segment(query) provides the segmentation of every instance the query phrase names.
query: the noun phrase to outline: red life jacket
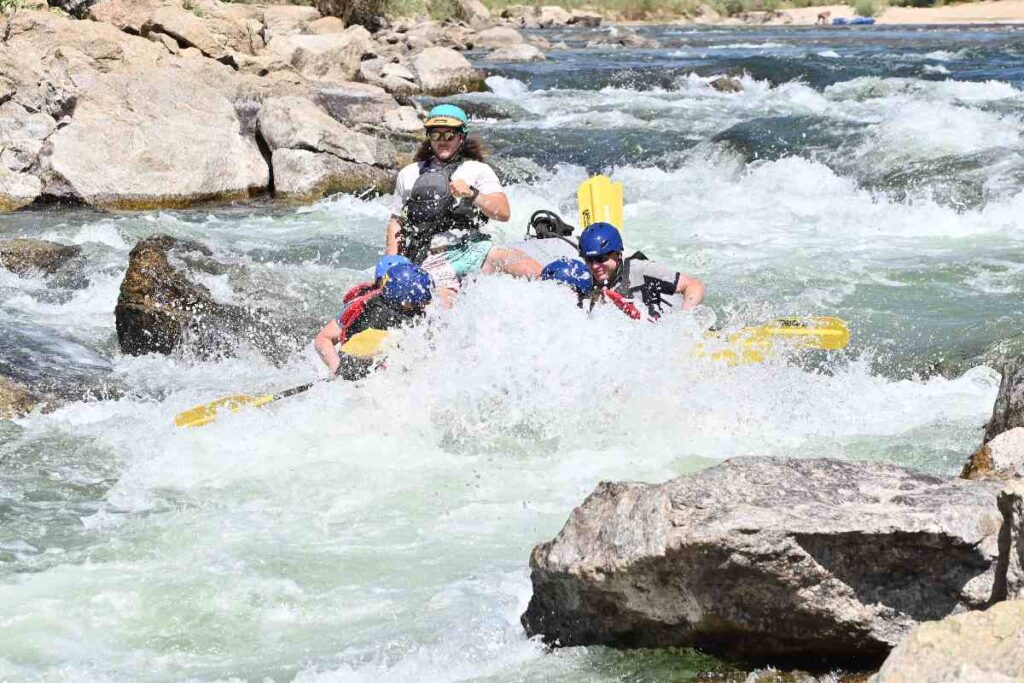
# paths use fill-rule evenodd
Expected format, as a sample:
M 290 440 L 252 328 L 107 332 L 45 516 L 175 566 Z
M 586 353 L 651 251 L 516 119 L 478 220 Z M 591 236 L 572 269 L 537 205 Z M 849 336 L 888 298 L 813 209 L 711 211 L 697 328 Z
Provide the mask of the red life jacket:
M 339 345 L 344 345 L 349 335 L 350 331 L 361 316 L 365 311 L 367 304 L 381 293 L 381 290 L 372 288 L 369 291 L 350 300 L 339 317 L 338 322 L 341 329 L 339 341 Z M 355 288 L 349 291 L 350 294 Z
M 376 289 L 374 282 L 364 282 L 356 285 L 350 288 L 345 294 L 343 298 L 343 305 L 347 305 L 354 300 Z

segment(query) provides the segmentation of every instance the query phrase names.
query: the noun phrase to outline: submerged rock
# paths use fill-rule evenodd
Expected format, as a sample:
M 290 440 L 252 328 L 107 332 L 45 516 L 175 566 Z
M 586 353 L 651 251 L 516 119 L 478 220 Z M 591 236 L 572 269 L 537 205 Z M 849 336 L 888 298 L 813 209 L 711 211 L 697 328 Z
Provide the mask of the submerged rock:
M 6 377 L 0 376 L 0 419 L 10 420 L 29 413 L 42 402 L 42 398 L 20 384 Z
M 767 661 L 851 662 L 862 667 L 880 661 L 918 622 L 939 619 L 959 610 L 983 608 L 1006 595 L 1006 573 L 999 568 L 1000 516 L 995 504 L 999 483 L 941 479 L 889 465 L 828 460 L 752 457 L 729 460 L 715 467 L 658 485 L 603 482 L 572 515 L 556 539 L 536 546 L 531 557 L 533 596 L 522 620 L 527 633 L 561 646 L 600 644 L 622 647 L 694 646 L 726 657 Z
M 738 79 L 726 76 L 721 76 L 709 82 L 709 86 L 716 91 L 728 93 L 735 93 L 742 92 L 744 88 L 741 81 Z
M 43 240 L 21 238 L 0 241 L 0 266 L 17 274 L 24 274 L 36 271 L 52 274 L 73 259 L 80 255 L 82 249 L 78 246 L 69 246 Z
M 289 344 L 289 325 L 273 321 L 265 311 L 217 302 L 205 286 L 191 281 L 180 268 L 171 264 L 171 258 L 205 262 L 205 268 L 224 268 L 212 261 L 210 249 L 196 242 L 163 235 L 141 240 L 130 252 L 128 269 L 122 282 L 115 312 L 116 331 L 122 352 L 131 355 L 154 353 L 168 354 L 180 348 L 203 357 L 232 356 L 240 345 L 248 343 L 272 360 L 281 359 L 298 344 Z
M 542 61 L 546 60 L 545 54 L 538 48 L 532 45 L 525 43 L 497 49 L 488 55 L 488 60 L 502 62 L 525 62 Z
M 924 623 L 916 627 L 885 661 L 877 675 L 870 679 L 871 683 L 939 683 L 944 682 L 975 683 L 1015 683 L 1021 681 L 1024 670 L 1024 601 L 1014 600 L 997 604 L 986 610 L 951 616 L 940 621 Z

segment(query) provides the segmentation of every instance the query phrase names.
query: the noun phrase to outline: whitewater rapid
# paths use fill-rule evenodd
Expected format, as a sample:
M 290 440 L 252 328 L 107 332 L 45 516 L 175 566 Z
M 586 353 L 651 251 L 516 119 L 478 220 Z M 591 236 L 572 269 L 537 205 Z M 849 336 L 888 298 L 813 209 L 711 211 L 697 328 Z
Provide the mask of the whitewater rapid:
M 559 287 L 495 277 L 476 280 L 451 312 L 433 312 L 427 326 L 401 334 L 386 371 L 357 384 L 326 383 L 263 410 L 242 411 L 195 431 L 174 428 L 174 413 L 225 393 L 274 391 L 308 381 L 320 371 L 308 347 L 277 367 L 243 346 L 237 359 L 201 362 L 185 356 L 124 357 L 116 351 L 112 314 L 131 246 L 142 237 L 162 232 L 203 242 L 231 269 L 202 281 L 222 300 L 331 317 L 345 288 L 365 278 L 381 246 L 389 199 L 339 196 L 302 208 L 261 205 L 119 215 L 78 212 L 19 215 L 6 222 L 4 232 L 82 246 L 85 283 L 0 274 L 0 364 L 30 380 L 110 384 L 118 389 L 109 400 L 80 401 L 0 425 L 0 680 L 621 680 L 632 675 L 685 678 L 716 664 L 693 653 L 620 653 L 587 647 L 552 653 L 524 637 L 518 619 L 529 598 L 529 549 L 552 536 L 599 480 L 662 480 L 732 457 L 757 454 L 885 460 L 942 474 L 955 473 L 979 441 L 1000 379 L 985 350 L 1021 331 L 1024 177 L 1019 159 L 1024 101 L 1011 74 L 1000 80 L 998 66 L 1016 43 L 944 49 L 945 33 L 876 45 L 883 73 L 850 73 L 845 80 L 786 79 L 790 62 L 865 65 L 843 37 L 775 30 L 771 34 L 700 32 L 690 45 L 600 55 L 571 50 L 563 62 L 498 70 L 487 94 L 466 98 L 505 114 L 475 119 L 509 182 L 513 219 L 493 231 L 499 241 L 516 242 L 533 210 L 553 209 L 572 221 L 577 184 L 598 168 L 625 184 L 626 244 L 707 281 L 707 307 L 696 316 L 675 314 L 659 325 L 636 324 L 610 309 L 587 315 Z M 789 314 L 841 315 L 854 330 L 850 349 L 833 357 L 729 368 L 697 361 L 686 353 L 711 321 L 731 328 Z M 686 60 L 755 60 L 739 94 L 714 93 L 702 72 L 609 79 L 607 61 Z M 936 80 L 924 67 L 973 68 L 983 48 L 996 73 L 981 80 Z M 763 76 L 773 59 L 781 77 Z

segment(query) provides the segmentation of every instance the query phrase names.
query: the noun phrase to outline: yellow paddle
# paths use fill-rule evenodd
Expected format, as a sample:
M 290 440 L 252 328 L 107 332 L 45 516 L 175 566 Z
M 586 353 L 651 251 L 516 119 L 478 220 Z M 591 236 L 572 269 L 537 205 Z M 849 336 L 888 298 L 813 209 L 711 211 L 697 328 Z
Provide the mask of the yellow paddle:
M 289 396 L 304 392 L 313 386 L 312 381 L 274 394 L 258 396 L 239 394 L 226 396 L 182 412 L 175 416 L 175 424 L 180 427 L 197 427 L 205 425 L 215 420 L 220 409 L 228 409 L 235 413 L 243 407 L 260 407 Z M 374 329 L 369 329 L 354 336 L 341 347 L 342 352 L 351 356 L 361 358 L 370 358 L 379 353 L 387 335 L 385 331 Z
M 817 316 L 813 317 L 794 317 L 780 318 L 763 325 L 745 328 L 724 338 L 709 332 L 708 337 L 718 342 L 710 342 L 710 348 L 704 343 L 696 345 L 692 353 L 695 357 L 707 358 L 733 365 L 765 362 L 776 345 L 799 349 L 840 350 L 849 343 L 850 331 L 846 322 L 836 317 Z
M 623 188 L 622 183 L 612 182 L 606 175 L 597 175 L 583 182 L 578 188 L 577 196 L 579 211 L 579 221 L 581 230 L 595 222 L 605 222 L 610 223 L 621 230 L 623 226 Z

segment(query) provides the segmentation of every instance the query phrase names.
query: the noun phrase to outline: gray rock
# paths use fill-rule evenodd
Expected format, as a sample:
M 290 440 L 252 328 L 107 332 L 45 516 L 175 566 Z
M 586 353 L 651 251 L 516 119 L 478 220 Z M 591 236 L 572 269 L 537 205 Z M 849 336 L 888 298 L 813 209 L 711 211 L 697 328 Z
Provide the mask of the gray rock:
M 494 27 L 478 32 L 473 39 L 474 48 L 496 49 L 521 44 L 525 42 L 523 37 L 516 29 L 505 27 Z
M 9 378 L 0 376 L 0 420 L 8 420 L 23 416 L 37 407 L 41 403 L 42 398 L 23 385 Z
M 709 86 L 716 91 L 728 93 L 738 93 L 744 90 L 742 83 L 739 79 L 726 76 L 721 76 L 709 82 Z
M 455 0 L 455 16 L 460 19 L 472 25 L 484 25 L 490 22 L 491 18 L 491 14 L 487 7 L 479 0 Z
M 317 100 L 332 117 L 347 124 L 371 129 L 382 128 L 386 131 L 401 133 L 413 133 L 422 131 L 422 123 L 413 107 L 399 105 L 395 98 L 382 88 L 375 85 L 360 83 L 349 83 L 319 88 Z M 390 165 L 389 161 L 381 165 Z
M 1005 569 L 1005 598 L 1012 600 L 1024 600 L 1024 481 L 1017 480 L 1010 483 L 1000 492 L 997 501 L 999 509 L 1003 517 L 1003 525 L 1001 533 L 1001 562 Z
M 294 201 L 310 201 L 337 193 L 357 193 L 369 190 L 381 193 L 391 192 L 394 187 L 394 173 L 380 168 L 346 161 L 335 156 L 298 149 L 278 149 L 273 152 L 272 161 L 275 177 L 275 193 L 278 198 Z
M 603 19 L 600 14 L 593 12 L 588 12 L 584 10 L 574 9 L 570 12 L 571 15 L 568 21 L 568 24 L 581 27 L 592 28 L 599 27 Z
M 1018 683 L 1024 679 L 1024 601 L 1009 601 L 997 604 L 986 610 L 951 616 L 940 621 L 924 623 L 916 627 L 885 661 L 878 673 L 869 680 L 874 683 Z
M 442 47 L 430 47 L 412 57 L 409 64 L 410 69 L 415 73 L 418 83 L 423 94 L 441 96 L 465 92 L 481 91 L 486 88 L 482 74 L 472 67 L 468 60 L 453 49 Z
M 572 14 L 563 7 L 551 5 L 537 7 L 537 23 L 540 28 L 550 28 L 568 25 L 572 19 Z
M 35 162 L 44 141 L 56 128 L 56 121 L 48 114 L 41 112 L 30 112 L 14 101 L 8 101 L 0 105 L 0 163 L 9 170 L 18 172 L 23 171 Z
M 357 192 L 368 189 L 388 192 L 393 186 L 397 152 L 390 143 L 350 129 L 307 100 L 295 96 L 266 101 L 258 117 L 259 130 L 272 154 L 276 196 L 294 200 L 310 200 L 335 192 Z
M 38 198 L 42 191 L 42 182 L 34 176 L 26 173 L 13 172 L 0 164 L 0 213 L 14 211 L 30 204 Z
M 751 457 L 730 460 L 710 469 L 661 484 L 602 483 L 572 515 L 556 539 L 535 547 L 531 559 L 534 595 L 522 620 L 528 634 L 562 646 L 600 644 L 622 647 L 695 646 L 723 656 L 769 660 L 812 658 L 818 662 L 879 662 L 918 622 L 942 618 L 958 610 L 983 608 L 1006 593 L 1006 575 L 998 570 L 1000 516 L 994 504 L 999 483 L 940 479 L 889 465 L 828 460 Z
M 1024 427 L 1024 366 L 1018 361 L 1012 361 L 1004 364 L 1002 368 L 1002 378 L 991 418 L 986 427 L 984 438 L 986 443 L 1001 433 L 1016 427 Z
M 147 39 L 162 45 L 167 49 L 169 53 L 176 55 L 180 53 L 180 46 L 176 40 L 167 34 L 156 31 L 150 31 L 146 36 Z
M 390 143 L 352 130 L 333 118 L 310 101 L 299 97 L 281 97 L 267 101 L 258 115 L 259 130 L 271 151 L 286 148 L 327 153 L 346 161 L 392 169 L 396 162 L 396 151 Z
M 532 45 L 526 43 L 498 49 L 489 54 L 487 58 L 489 61 L 506 62 L 527 62 L 542 61 L 546 60 L 545 54 L 539 49 Z
M 329 17 L 323 17 L 309 23 L 307 27 L 308 33 L 317 35 L 336 33 L 340 33 L 344 31 L 346 27 L 343 21 L 336 17 L 331 16 Z
M 64 245 L 44 240 L 19 238 L 0 241 L 0 267 L 21 275 L 36 272 L 52 274 L 80 255 L 81 247 Z
M 962 477 L 966 479 L 1006 479 L 1024 476 L 1024 427 L 1015 427 L 999 434 L 983 445 L 979 451 L 972 455 L 962 472 Z
M 139 71 L 96 75 L 78 97 L 71 123 L 55 132 L 45 144 L 39 158 L 45 193 L 59 198 L 76 199 L 98 207 L 120 209 L 148 209 L 162 207 L 187 206 L 203 200 L 246 198 L 267 189 L 270 171 L 253 139 L 242 134 L 234 104 L 222 93 L 188 71 L 177 68 L 147 68 Z
M 368 31 L 360 26 L 351 26 L 341 33 L 333 33 L 317 35 L 294 35 L 273 37 L 269 42 L 266 49 L 290 63 L 301 74 L 310 80 L 347 81 L 353 80 L 359 70 L 359 65 L 363 55 L 372 51 L 373 42 Z
M 294 5 L 264 5 L 259 10 L 258 18 L 264 26 L 268 36 L 279 36 L 296 35 L 306 33 L 318 34 L 340 32 L 344 31 L 344 24 L 337 31 L 324 29 L 328 27 L 336 27 L 340 20 L 333 17 L 321 18 L 320 13 L 313 7 Z

